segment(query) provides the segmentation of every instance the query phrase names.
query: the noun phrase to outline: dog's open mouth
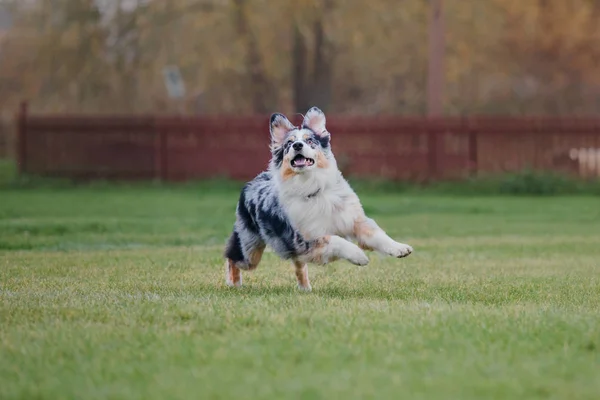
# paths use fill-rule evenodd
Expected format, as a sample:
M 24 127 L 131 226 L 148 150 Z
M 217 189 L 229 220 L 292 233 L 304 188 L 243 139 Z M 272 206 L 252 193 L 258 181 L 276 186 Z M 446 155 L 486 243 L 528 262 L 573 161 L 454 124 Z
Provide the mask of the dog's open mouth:
M 314 160 L 310 158 L 305 158 L 303 155 L 299 154 L 292 159 L 291 163 L 292 167 L 301 168 L 309 166 L 311 166 L 314 164 Z

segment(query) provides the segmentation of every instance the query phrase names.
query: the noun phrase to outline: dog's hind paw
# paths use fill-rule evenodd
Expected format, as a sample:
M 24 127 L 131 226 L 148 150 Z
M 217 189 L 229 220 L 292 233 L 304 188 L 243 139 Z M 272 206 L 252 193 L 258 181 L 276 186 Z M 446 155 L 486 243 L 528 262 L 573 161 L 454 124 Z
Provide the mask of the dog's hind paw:
M 228 287 L 242 287 L 242 277 L 240 269 L 236 267 L 234 263 L 230 260 L 226 260 L 225 267 L 225 282 Z
M 297 286 L 300 291 L 307 292 L 311 292 L 312 290 L 312 288 L 310 284 L 305 285 L 299 284 Z

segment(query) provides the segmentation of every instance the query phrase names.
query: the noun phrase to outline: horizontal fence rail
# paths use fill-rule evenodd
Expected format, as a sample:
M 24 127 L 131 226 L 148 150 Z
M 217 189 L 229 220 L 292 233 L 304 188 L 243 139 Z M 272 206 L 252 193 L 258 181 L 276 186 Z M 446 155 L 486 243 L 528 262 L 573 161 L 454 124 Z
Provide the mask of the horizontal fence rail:
M 331 142 L 338 164 L 345 174 L 358 177 L 372 177 L 413 181 L 460 179 L 480 173 L 513 172 L 528 169 L 568 173 L 586 178 L 600 178 L 600 119 L 566 118 L 431 118 L 377 116 L 373 117 L 350 117 L 328 115 L 327 126 L 332 136 Z M 236 179 L 250 179 L 266 168 L 270 156 L 269 149 L 268 116 L 231 117 L 79 116 L 29 115 L 24 104 L 17 117 L 18 139 L 17 157 L 20 173 L 86 179 L 156 179 L 171 181 L 224 177 Z

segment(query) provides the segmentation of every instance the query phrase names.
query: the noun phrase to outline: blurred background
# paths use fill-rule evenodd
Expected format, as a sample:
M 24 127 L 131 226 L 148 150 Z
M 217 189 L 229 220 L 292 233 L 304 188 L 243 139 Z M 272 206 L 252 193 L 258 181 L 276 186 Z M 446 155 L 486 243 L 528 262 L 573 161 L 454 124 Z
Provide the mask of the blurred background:
M 504 120 L 520 116 L 553 117 L 596 117 L 600 111 L 600 1 L 594 0 L 276 0 L 5 0 L 0 2 L 0 108 L 5 121 L 0 140 L 3 155 L 18 154 L 16 135 L 10 136 L 14 113 L 25 99 L 31 114 L 183 115 L 199 117 L 221 115 L 266 115 L 274 111 L 299 114 L 315 104 L 330 115 L 356 117 L 493 116 Z M 600 142 L 597 126 L 584 128 L 586 139 L 577 139 L 547 157 L 572 159 L 572 170 L 579 169 L 578 154 L 583 150 L 600 163 Z M 467 137 L 469 127 L 437 129 L 464 135 L 445 147 L 463 148 L 462 153 L 477 152 Z M 397 148 L 406 148 L 408 142 L 431 153 L 437 144 L 431 139 L 411 139 Z M 423 124 L 414 122 L 410 132 L 422 131 Z M 387 132 L 401 131 L 398 124 L 387 127 Z M 121 146 L 113 145 L 112 152 L 128 152 Z M 508 170 L 509 160 L 494 170 Z M 536 165 L 535 155 L 529 155 L 529 165 Z M 546 126 L 558 126 L 555 119 Z
M 600 2 L 593 0 L 446 0 L 442 1 L 413 0 L 43 0 L 3 1 L 0 11 L 1 54 L 0 94 L 3 108 L 13 112 L 20 100 L 32 99 L 32 110 L 80 112 L 161 112 L 182 110 L 189 114 L 267 113 L 276 108 L 286 111 L 305 111 L 310 104 L 318 103 L 322 109 L 335 113 L 424 115 L 427 109 L 428 36 L 431 3 L 443 3 L 445 24 L 444 112 L 449 115 L 472 114 L 597 114 L 600 109 Z M 163 69 L 170 64 L 179 68 L 186 90 L 182 105 L 170 103 L 163 79 Z

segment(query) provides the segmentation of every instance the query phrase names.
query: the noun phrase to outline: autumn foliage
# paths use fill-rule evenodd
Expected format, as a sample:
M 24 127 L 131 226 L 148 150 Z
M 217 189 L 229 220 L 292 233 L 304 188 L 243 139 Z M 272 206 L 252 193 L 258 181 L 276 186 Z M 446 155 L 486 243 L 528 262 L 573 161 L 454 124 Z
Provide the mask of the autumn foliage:
M 328 112 L 362 114 L 401 114 L 420 115 L 426 112 L 428 1 L 420 0 L 149 0 L 22 0 L 11 3 L 12 27 L 2 35 L 0 65 L 0 92 L 3 108 L 13 109 L 22 98 L 31 100 L 32 110 L 82 112 L 183 112 L 193 114 L 237 113 L 302 112 L 315 103 Z M 444 105 L 446 114 L 598 114 L 600 104 L 600 2 L 592 0 L 445 0 L 446 44 Z M 186 85 L 186 97 L 181 100 L 168 99 L 161 70 L 168 65 L 179 66 Z

